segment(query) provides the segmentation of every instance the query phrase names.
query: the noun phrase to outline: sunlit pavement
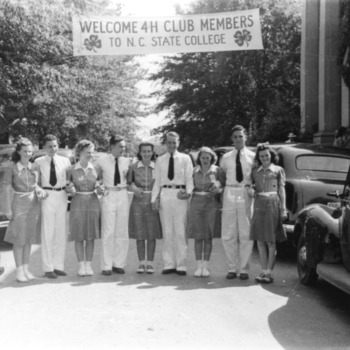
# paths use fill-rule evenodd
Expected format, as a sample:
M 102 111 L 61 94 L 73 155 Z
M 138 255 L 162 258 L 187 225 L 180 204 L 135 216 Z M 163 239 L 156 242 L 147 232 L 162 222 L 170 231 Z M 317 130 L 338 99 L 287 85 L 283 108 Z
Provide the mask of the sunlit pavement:
M 226 270 L 223 248 L 220 240 L 215 240 L 210 266 L 211 278 L 194 278 L 193 274 L 196 267 L 192 240 L 189 246 L 188 275 L 184 277 L 175 275 L 161 275 L 161 242 L 158 242 L 154 275 L 136 275 L 137 263 L 135 241 L 131 241 L 126 275 L 102 276 L 99 269 L 100 251 L 100 241 L 96 242 L 93 265 L 95 273 L 93 277 L 77 277 L 78 266 L 75 256 L 73 243 L 67 244 L 66 265 L 67 277 L 60 277 L 56 280 L 44 279 L 41 267 L 40 247 L 34 246 L 30 265 L 33 273 L 38 276 L 37 280 L 23 285 L 15 281 L 13 256 L 10 247 L 1 246 L 2 264 L 6 269 L 6 273 L 0 277 L 0 349 L 16 349 L 22 347 L 28 349 L 254 349 L 330 348 L 350 346 L 350 333 L 348 329 L 350 318 L 350 304 L 348 296 L 321 281 L 317 289 L 311 289 L 299 284 L 293 260 L 278 262 L 273 285 L 257 285 L 253 278 L 260 272 L 257 254 L 253 254 L 249 281 L 225 280 Z

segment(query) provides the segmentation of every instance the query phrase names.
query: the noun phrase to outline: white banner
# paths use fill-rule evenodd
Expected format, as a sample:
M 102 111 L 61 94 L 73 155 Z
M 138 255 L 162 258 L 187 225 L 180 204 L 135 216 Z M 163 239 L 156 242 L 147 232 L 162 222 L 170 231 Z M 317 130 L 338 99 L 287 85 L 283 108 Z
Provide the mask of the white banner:
M 129 17 L 115 17 L 111 18 L 103 17 L 73 17 L 73 39 L 74 55 L 126 55 L 172 53 L 220 51 L 255 50 L 263 48 L 259 15 L 259 9 L 252 10 L 196 15 L 191 15 L 171 17 L 143 18 Z

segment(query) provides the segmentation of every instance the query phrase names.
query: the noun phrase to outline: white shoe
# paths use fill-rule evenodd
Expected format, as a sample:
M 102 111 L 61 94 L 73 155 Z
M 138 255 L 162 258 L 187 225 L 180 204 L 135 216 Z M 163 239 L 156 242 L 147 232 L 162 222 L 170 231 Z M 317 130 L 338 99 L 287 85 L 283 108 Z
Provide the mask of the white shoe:
M 202 272 L 202 276 L 205 277 L 209 277 L 210 275 L 210 274 L 209 270 L 205 267 L 203 267 Z
M 23 265 L 23 269 L 24 275 L 29 281 L 34 280 L 37 278 L 30 272 L 29 273 L 28 266 L 29 265 Z
M 79 264 L 79 268 L 78 275 L 81 277 L 87 276 L 86 275 L 87 272 L 86 271 L 85 262 L 80 262 Z
M 16 280 L 21 283 L 25 283 L 28 282 L 28 278 L 25 276 L 24 271 L 22 266 L 18 268 L 17 269 L 16 276 Z
M 202 267 L 198 267 L 194 274 L 195 277 L 201 277 L 202 275 Z
M 91 276 L 93 275 L 93 271 L 91 265 L 90 261 L 89 263 L 88 261 L 85 266 L 86 266 L 86 276 Z

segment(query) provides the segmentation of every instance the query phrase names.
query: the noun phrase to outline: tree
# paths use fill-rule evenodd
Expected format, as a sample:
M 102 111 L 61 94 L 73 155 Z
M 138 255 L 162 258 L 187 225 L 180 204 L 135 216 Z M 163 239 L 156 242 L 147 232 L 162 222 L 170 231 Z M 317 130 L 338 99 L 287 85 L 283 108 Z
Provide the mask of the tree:
M 233 126 L 239 123 L 250 129 L 250 142 L 265 141 L 275 142 L 285 140 L 289 132 L 298 130 L 300 121 L 299 102 L 300 70 L 300 30 L 301 26 L 300 9 L 300 1 L 219 1 L 212 0 L 208 1 L 198 1 L 193 5 L 191 13 L 209 13 L 242 10 L 260 7 L 262 31 L 264 50 L 254 51 L 215 52 L 180 54 L 168 57 L 158 73 L 152 76 L 152 80 L 159 80 L 163 85 L 162 89 L 156 93 L 161 101 L 156 107 L 156 112 L 168 109 L 169 124 L 157 129 L 156 132 L 175 130 L 181 134 L 183 143 L 186 148 L 198 147 L 205 144 L 211 146 L 227 144 Z
M 74 12 L 94 13 L 103 11 L 108 2 L 104 0 L 95 1 L 89 0 L 28 0 L 25 5 L 21 2 L 5 2 L 0 9 L 0 116 L 1 124 L 8 128 L 13 136 L 25 135 L 38 143 L 41 137 L 48 132 L 57 134 L 62 145 L 73 146 L 80 138 L 88 138 L 95 142 L 99 148 L 105 148 L 108 144 L 108 138 L 111 131 L 119 133 L 123 132 L 127 139 L 133 138 L 136 130 L 135 117 L 140 115 L 139 107 L 141 103 L 134 85 L 142 74 L 140 67 L 134 63 L 131 56 L 114 58 L 96 57 L 73 57 L 71 17 Z

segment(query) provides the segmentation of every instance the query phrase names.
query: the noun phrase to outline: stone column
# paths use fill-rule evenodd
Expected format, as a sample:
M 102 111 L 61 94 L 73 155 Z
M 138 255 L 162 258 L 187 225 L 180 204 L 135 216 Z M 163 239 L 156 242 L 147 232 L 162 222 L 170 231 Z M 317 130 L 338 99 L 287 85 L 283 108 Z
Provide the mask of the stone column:
M 309 133 L 313 133 L 318 130 L 318 68 L 319 62 L 318 58 L 319 52 L 319 14 L 320 0 L 304 0 L 302 6 L 302 27 L 301 50 L 301 130 L 301 134 Z
M 332 143 L 334 139 L 334 131 L 341 125 L 341 80 L 337 64 L 339 28 L 339 0 L 320 0 L 320 27 L 319 50 L 319 132 L 314 135 L 314 142 L 328 143 Z

